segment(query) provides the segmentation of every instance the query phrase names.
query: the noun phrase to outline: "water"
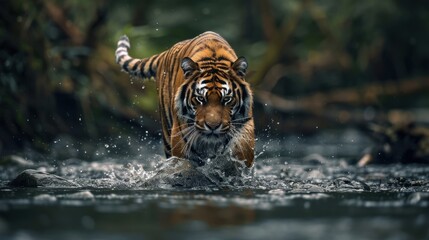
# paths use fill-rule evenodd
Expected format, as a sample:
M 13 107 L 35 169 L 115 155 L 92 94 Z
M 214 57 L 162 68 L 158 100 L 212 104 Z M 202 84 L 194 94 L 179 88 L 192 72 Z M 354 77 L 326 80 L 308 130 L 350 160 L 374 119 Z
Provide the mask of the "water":
M 199 169 L 203 174 L 194 178 L 208 175 L 214 179 L 210 186 L 173 186 L 164 173 L 170 174 L 184 165 L 180 162 L 167 162 L 161 155 L 161 144 L 157 140 L 121 138 L 93 145 L 74 143 L 65 138 L 59 140 L 48 155 L 38 155 L 32 152 L 21 153 L 30 161 L 18 164 L 1 165 L 0 173 L 0 239 L 144 239 L 172 239 L 346 239 L 429 239 L 429 167 L 425 165 L 376 165 L 360 168 L 355 165 L 362 153 L 372 142 L 355 130 L 345 130 L 340 132 L 322 132 L 312 137 L 290 136 L 283 139 L 259 139 L 257 145 L 259 154 L 256 165 L 251 172 L 244 173 L 239 177 L 223 176 L 221 171 L 215 176 L 206 169 Z M 76 187 L 12 188 L 6 184 L 23 170 L 28 168 L 41 170 L 69 179 L 80 186 Z M 73 156 L 66 160 L 59 160 L 67 156 Z

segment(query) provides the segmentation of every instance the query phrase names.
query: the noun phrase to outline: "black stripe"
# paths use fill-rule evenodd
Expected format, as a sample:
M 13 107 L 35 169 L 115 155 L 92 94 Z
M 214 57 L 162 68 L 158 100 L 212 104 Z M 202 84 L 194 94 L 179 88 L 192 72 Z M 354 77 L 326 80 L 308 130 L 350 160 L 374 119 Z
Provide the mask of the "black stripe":
M 200 48 L 196 49 L 195 48 L 192 52 L 192 56 L 193 55 L 199 52 L 207 49 L 211 51 L 212 52 L 216 52 L 216 49 L 212 47 L 207 44 L 202 44 L 202 46 Z M 200 42 L 197 42 L 196 44 L 197 46 L 200 45 Z
M 141 61 L 140 59 L 139 61 L 134 64 L 134 66 L 132 66 L 132 70 L 133 72 L 136 71 Z
M 187 86 L 183 86 L 183 88 L 181 88 L 180 97 L 180 101 L 184 101 L 182 100 L 186 99 Z M 182 106 L 180 114 L 182 115 L 186 115 L 187 111 L 187 106 L 182 102 L 181 104 Z
M 218 43 L 222 43 L 222 41 L 218 39 L 213 38 L 212 40 L 211 38 L 212 41 Z
M 225 70 L 225 71 L 229 70 L 229 67 L 225 65 L 218 65 L 217 68 L 221 70 Z
M 207 44 L 205 44 L 203 45 L 207 48 L 205 49 L 208 49 L 213 52 L 216 52 L 216 49 L 211 46 Z
M 153 58 L 150 62 L 149 67 L 149 77 L 153 76 L 154 78 L 155 76 L 156 75 L 154 70 L 152 69 L 153 67 L 153 62 L 154 64 Z
M 118 49 L 119 47 L 123 47 L 127 49 L 128 49 L 128 45 L 124 44 L 126 43 L 121 43 L 118 45 Z
M 172 127 L 173 122 L 171 114 L 171 111 L 167 111 L 164 109 L 166 117 L 167 125 L 168 129 L 171 129 Z
M 170 67 L 168 68 L 170 69 L 165 69 L 166 72 L 167 70 L 170 74 L 171 75 L 168 82 L 168 87 L 170 90 L 173 89 L 173 84 L 174 86 L 178 73 L 179 75 L 182 71 L 182 70 L 179 66 L 181 62 L 179 59 L 175 60 L 176 59 L 175 56 L 171 56 L 173 52 L 169 52 L 165 57 L 167 60 L 167 64 L 165 60 L 164 63 L 165 64 Z M 166 80 L 168 79 L 163 79 Z
M 194 49 L 192 52 L 192 53 L 196 53 L 204 50 L 207 48 L 204 46 L 200 47 L 198 49 Z
M 246 108 L 245 103 L 245 101 L 248 97 L 249 95 L 246 90 L 245 86 L 243 84 L 239 84 L 241 90 L 241 94 L 242 94 L 241 98 L 243 101 L 243 106 L 240 106 L 240 111 L 239 109 L 240 115 L 241 113 L 244 117 L 245 115 Z
M 237 101 L 237 105 L 236 105 L 239 110 L 241 106 L 240 107 L 240 103 L 241 95 L 239 91 L 239 87 L 237 83 L 233 81 L 232 84 L 234 85 L 233 88 L 234 89 L 236 90 L 234 91 L 236 96 Z M 237 111 L 235 114 L 236 114 L 239 112 Z
M 172 122 L 170 114 L 170 112 L 166 110 L 167 109 L 163 106 L 167 106 L 164 100 L 165 100 L 165 98 L 161 92 L 160 96 L 161 100 L 159 104 L 159 109 L 161 116 L 161 117 L 165 119 L 165 124 L 167 125 L 166 127 L 167 131 L 171 131 L 172 130 L 168 130 L 172 128 Z M 170 133 L 171 135 L 171 132 Z
M 217 59 L 219 61 L 231 61 L 231 59 L 226 57 L 227 56 L 220 55 L 222 56 L 218 56 Z
M 129 71 L 128 68 L 129 63 L 133 60 L 132 58 L 128 60 L 127 60 L 123 63 L 122 67 L 125 71 Z
M 203 57 L 197 60 L 196 61 L 196 62 L 209 61 L 214 61 L 214 59 L 210 57 Z
M 149 77 L 145 74 L 144 69 L 144 67 L 148 60 L 148 58 L 144 58 L 146 59 L 142 59 L 139 65 L 140 67 L 140 74 L 141 78 L 147 78 Z
M 218 78 L 217 81 L 218 82 L 223 85 L 227 84 L 227 82 Z
M 122 55 L 121 57 L 120 55 L 116 62 L 117 63 L 118 63 L 127 55 Z

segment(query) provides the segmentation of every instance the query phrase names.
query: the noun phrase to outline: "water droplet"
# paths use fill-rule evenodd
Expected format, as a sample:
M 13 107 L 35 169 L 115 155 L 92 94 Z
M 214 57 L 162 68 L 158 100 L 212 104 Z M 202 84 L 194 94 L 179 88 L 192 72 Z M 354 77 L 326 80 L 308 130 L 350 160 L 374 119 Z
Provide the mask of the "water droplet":
M 145 88 L 144 84 L 142 87 L 142 90 L 146 89 Z
M 109 145 L 107 144 L 103 145 L 106 147 L 104 148 L 109 148 Z

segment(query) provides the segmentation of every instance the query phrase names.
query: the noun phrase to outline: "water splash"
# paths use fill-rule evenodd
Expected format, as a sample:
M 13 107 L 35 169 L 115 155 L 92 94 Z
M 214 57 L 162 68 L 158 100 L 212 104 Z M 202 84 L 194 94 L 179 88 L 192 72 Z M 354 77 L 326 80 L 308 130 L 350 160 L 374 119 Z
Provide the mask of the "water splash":
M 158 140 L 147 146 L 149 139 L 129 139 L 123 135 L 112 141 L 98 141 L 97 146 L 80 148 L 91 153 L 88 161 L 75 156 L 65 160 L 59 158 L 61 151 L 69 151 L 82 145 L 59 138 L 54 160 L 43 157 L 23 157 L 33 164 L 24 166 L 15 161 L 0 166 L 0 178 L 2 186 L 0 190 L 0 208 L 6 221 L 0 218 L 0 226 L 2 221 L 13 229 L 27 226 L 28 238 L 43 229 L 44 234 L 40 238 L 50 234 L 52 239 L 59 239 L 58 231 L 70 231 L 71 226 L 75 229 L 86 229 L 81 232 L 73 232 L 75 238 L 88 238 L 86 232 L 111 232 L 111 225 L 122 235 L 128 233 L 150 236 L 152 231 L 173 233 L 164 237 L 203 238 L 211 237 L 220 239 L 267 238 L 282 239 L 286 236 L 304 240 L 318 235 L 325 239 L 366 239 L 395 238 L 409 235 L 409 239 L 427 239 L 429 233 L 427 229 L 429 217 L 425 210 L 429 205 L 429 167 L 425 165 L 390 165 L 357 167 L 352 157 L 359 156 L 367 143 L 354 131 L 347 131 L 342 135 L 323 134 L 303 140 L 301 136 L 292 136 L 273 140 L 264 148 L 266 152 L 258 157 L 254 167 L 247 169 L 239 162 L 229 158 L 209 159 L 204 166 L 196 166 L 186 159 L 160 157 L 161 148 L 151 149 L 155 145 L 161 145 Z M 79 184 L 79 188 L 46 188 L 24 189 L 7 187 L 6 183 L 27 167 L 54 174 Z M 268 142 L 263 139 L 257 142 L 257 149 Z M 105 144 L 109 145 L 110 153 L 101 151 L 106 148 Z M 105 234 L 90 237 L 106 239 Z M 47 219 L 52 220 L 48 223 L 33 219 Z M 92 154 L 96 149 L 101 155 L 96 157 Z M 126 154 L 115 151 L 125 149 Z M 157 219 L 162 219 L 162 225 Z

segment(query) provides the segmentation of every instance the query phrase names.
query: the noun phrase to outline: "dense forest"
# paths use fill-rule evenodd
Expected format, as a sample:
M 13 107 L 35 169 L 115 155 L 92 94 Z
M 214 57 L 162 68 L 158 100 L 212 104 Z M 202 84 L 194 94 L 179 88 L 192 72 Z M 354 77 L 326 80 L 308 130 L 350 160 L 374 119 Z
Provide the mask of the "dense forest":
M 238 54 L 247 58 L 250 66 L 247 80 L 251 83 L 255 97 L 256 134 L 273 129 L 269 134 L 286 134 L 292 132 L 310 134 L 318 129 L 361 125 L 367 122 L 415 122 L 428 123 L 429 116 L 429 2 L 392 0 L 378 1 L 257 0 L 249 1 L 166 1 L 84 1 L 80 0 L 50 1 L 16 1 L 3 1 L 0 11 L 0 156 L 26 146 L 44 151 L 58 135 L 67 135 L 77 139 L 96 139 L 117 134 L 140 134 L 146 131 L 156 136 L 160 131 L 155 83 L 151 80 L 133 79 L 121 72 L 114 59 L 116 43 L 121 35 L 127 34 L 131 41 L 131 56 L 146 57 L 164 50 L 181 40 L 188 39 L 208 30 L 218 32 L 229 42 Z

